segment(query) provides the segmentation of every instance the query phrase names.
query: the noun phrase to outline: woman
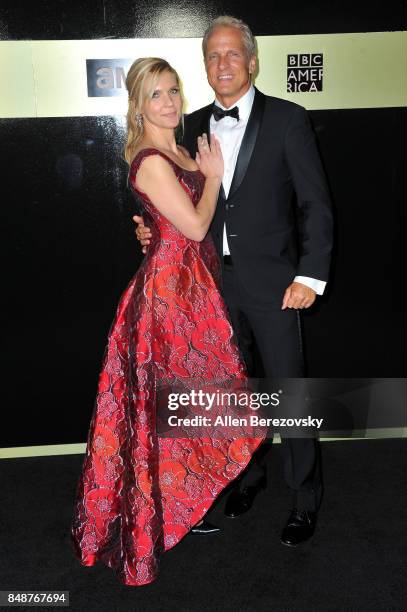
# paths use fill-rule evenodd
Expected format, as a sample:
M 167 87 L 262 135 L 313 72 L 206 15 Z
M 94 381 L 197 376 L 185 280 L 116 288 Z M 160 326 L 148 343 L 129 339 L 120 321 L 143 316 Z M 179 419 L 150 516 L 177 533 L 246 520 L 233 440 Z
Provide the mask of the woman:
M 156 578 L 160 554 L 171 548 L 198 524 L 221 491 L 244 469 L 262 438 L 161 437 L 156 432 L 157 383 L 164 380 L 170 384 L 193 380 L 199 383 L 245 380 L 245 371 L 216 281 L 219 269 L 218 257 L 207 231 L 214 213 L 223 173 L 223 162 L 219 144 L 215 138 L 209 146 L 206 134 L 199 138 L 197 160 L 192 160 L 186 150 L 176 144 L 175 131 L 182 118 L 182 99 L 178 75 L 166 61 L 158 58 L 141 58 L 132 64 L 125 83 L 129 92 L 128 129 L 125 157 L 130 166 L 129 182 L 143 204 L 143 213 L 152 229 L 152 239 L 145 259 L 121 297 L 109 334 L 83 466 L 77 490 L 71 534 L 76 554 L 83 565 L 90 566 L 100 560 L 113 569 L 124 584 L 136 586 L 150 583 Z

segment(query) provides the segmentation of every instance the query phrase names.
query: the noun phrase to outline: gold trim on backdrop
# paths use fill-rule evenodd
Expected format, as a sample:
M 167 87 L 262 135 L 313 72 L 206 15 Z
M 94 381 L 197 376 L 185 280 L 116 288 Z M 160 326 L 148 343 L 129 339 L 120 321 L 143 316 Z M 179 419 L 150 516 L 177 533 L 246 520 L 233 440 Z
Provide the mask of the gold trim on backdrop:
M 32 47 L 31 42 L 23 41 L 0 41 L 0 81 L 1 85 L 0 104 L 0 118 L 29 117 L 37 117 L 37 112 L 35 101 L 34 69 L 32 63 Z
M 19 458 L 28 457 L 62 455 L 75 454 L 80 454 L 85 453 L 86 447 L 86 443 L 74 443 L 76 444 L 54 445 L 28 446 L 18 447 L 0 448 L 0 459 Z
M 310 110 L 329 109 L 401 107 L 407 106 L 407 32 L 365 33 L 266 37 L 258 37 L 260 73 L 256 83 L 261 91 L 296 102 Z M 286 90 L 286 65 L 287 55 L 296 53 L 313 54 L 323 54 L 323 91 L 289 94 Z
M 20 447 L 0 448 L 0 459 L 20 458 L 27 457 L 64 455 L 73 454 L 84 454 L 86 449 L 86 443 L 77 443 L 75 444 L 53 445 L 31 446 Z M 383 429 L 374 429 L 359 431 L 355 431 L 353 436 L 345 438 L 326 437 L 320 436 L 320 442 L 343 441 L 373 439 L 398 438 L 407 438 L 407 428 L 387 428 Z M 275 434 L 273 443 L 282 443 L 279 434 Z
M 214 98 L 207 82 L 202 59 L 201 39 L 196 38 L 154 39 L 79 40 L 71 41 L 0 41 L 0 77 L 2 85 L 2 94 L 0 98 L 0 118 L 122 115 L 126 114 L 127 96 L 88 97 L 86 59 L 126 58 L 130 59 L 151 55 L 164 57 L 178 70 L 183 81 L 186 100 L 186 112 L 190 112 L 210 102 Z M 399 107 L 407 106 L 407 32 L 373 32 L 342 34 L 317 34 L 293 36 L 257 36 L 260 69 L 255 83 L 264 93 L 294 101 L 311 110 L 324 109 Z M 311 79 L 311 91 L 303 91 L 287 91 L 288 68 L 287 58 L 296 56 L 304 58 L 304 63 L 290 72 L 290 84 L 295 87 L 297 81 Z M 312 90 L 313 81 L 317 82 L 322 77 L 322 91 Z M 315 66 L 307 69 L 307 55 L 317 60 Z

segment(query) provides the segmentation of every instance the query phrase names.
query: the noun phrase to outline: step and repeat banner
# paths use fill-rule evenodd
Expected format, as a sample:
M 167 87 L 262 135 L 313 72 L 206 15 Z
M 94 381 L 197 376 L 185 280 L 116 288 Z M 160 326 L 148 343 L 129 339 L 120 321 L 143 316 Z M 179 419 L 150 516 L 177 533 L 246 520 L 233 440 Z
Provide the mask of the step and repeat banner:
M 0 41 L 0 80 L 1 84 L 0 117 L 4 118 L 121 115 L 126 114 L 127 98 L 124 81 L 128 69 L 134 59 L 144 56 L 158 56 L 167 59 L 178 71 L 183 82 L 186 103 L 185 112 L 190 112 L 210 102 L 214 97 L 207 82 L 203 62 L 200 38 L 148 39 L 41 41 Z M 311 110 L 398 107 L 407 105 L 407 32 L 375 32 L 369 33 L 286 36 L 258 36 L 259 68 L 255 83 L 264 93 L 294 101 Z
M 88 285 L 87 273 L 103 276 L 103 299 L 113 303 L 113 286 L 118 267 L 101 272 L 95 262 L 83 271 L 82 263 L 92 250 L 99 254 L 99 242 L 106 243 L 106 259 L 111 260 L 110 249 L 118 249 L 112 235 L 121 231 L 118 217 L 123 214 L 111 204 L 123 198 L 124 171 L 117 161 L 113 145 L 123 131 L 127 109 L 126 72 L 135 58 L 147 56 L 160 56 L 168 60 L 179 73 L 183 82 L 186 113 L 213 101 L 213 93 L 206 80 L 200 38 L 138 38 L 130 39 L 0 41 L 0 117 L 3 128 L 4 159 L 10 160 L 10 194 L 5 196 L 4 212 L 12 219 L 8 239 L 12 256 L 24 268 L 33 248 L 37 250 L 32 255 L 39 281 L 47 277 L 41 266 L 49 260 L 49 286 L 44 282 L 34 289 L 45 311 L 54 299 L 55 281 L 62 274 L 68 274 L 66 284 L 60 281 L 64 298 L 56 302 L 51 324 L 38 321 L 33 343 L 41 348 L 45 363 L 50 355 L 58 354 L 61 363 L 47 374 L 54 386 L 43 390 L 40 364 L 33 363 L 34 373 L 23 386 L 32 406 L 41 407 L 38 412 L 30 411 L 32 434 L 0 444 L 0 458 L 84 452 L 85 445 L 72 427 L 71 406 L 87 425 L 92 410 L 91 387 L 101 360 L 93 346 L 96 337 L 102 336 L 103 320 L 91 311 L 96 299 L 87 288 L 88 312 L 78 314 L 75 300 L 67 301 L 67 295 L 78 294 Z M 379 267 L 375 237 L 380 230 L 384 232 L 387 255 L 393 239 L 389 220 L 382 216 L 380 202 L 398 197 L 388 189 L 398 163 L 386 160 L 395 135 L 388 120 L 407 104 L 407 31 L 363 33 L 257 36 L 259 63 L 255 84 L 264 93 L 296 102 L 311 111 L 333 111 L 324 113 L 326 126 L 337 129 L 346 124 L 347 139 L 339 143 L 333 132 L 326 136 L 325 144 L 331 166 L 339 219 L 339 239 L 347 243 L 341 252 L 342 282 L 337 269 L 333 279 L 336 283 L 335 308 L 326 313 L 324 333 L 313 327 L 316 351 L 326 355 L 326 336 L 343 326 L 339 342 L 356 341 L 361 346 L 352 371 L 356 371 L 369 351 L 370 365 L 375 357 L 368 330 L 359 333 L 358 307 L 364 320 L 369 313 L 374 324 L 375 345 L 387 342 L 390 324 L 384 324 L 385 314 L 366 307 L 363 285 Z M 377 169 L 378 183 L 367 180 L 367 196 L 349 180 L 343 181 L 341 172 L 348 172 L 347 164 L 357 165 L 366 148 L 385 157 L 389 174 Z M 35 152 L 25 179 L 38 187 L 28 206 L 19 189 L 22 145 Z M 70 371 L 71 363 L 78 359 L 80 365 L 73 390 L 59 396 L 60 372 Z M 348 258 L 355 253 L 363 276 L 358 294 L 352 283 Z M 67 188 L 60 178 L 62 163 L 68 166 L 73 161 L 79 166 Z M 373 238 L 364 244 L 365 254 L 360 249 L 360 237 L 354 235 L 358 227 L 368 228 Z M 17 372 L 21 366 L 14 330 L 10 337 Z M 397 423 L 397 430 L 376 431 L 376 435 L 406 436 L 406 430 Z M 46 247 L 56 228 L 60 241 L 59 260 L 52 245 Z M 46 417 L 47 410 L 53 410 L 57 400 L 59 420 L 53 426 Z M 348 312 L 342 298 L 345 292 L 356 296 Z M 31 225 L 22 239 L 21 229 L 29 210 Z M 353 132 L 354 157 L 347 157 L 349 135 Z M 344 110 L 351 124 L 340 123 L 336 109 Z M 80 233 L 84 220 L 91 219 L 86 239 Z M 112 123 L 118 128 L 104 141 L 102 136 Z M 380 266 L 380 282 L 389 282 L 389 266 L 384 274 Z M 364 220 L 367 200 L 370 206 L 369 221 Z M 362 176 L 369 178 L 371 170 L 362 166 Z M 84 357 L 79 358 L 75 347 L 79 342 Z M 99 118 L 108 125 L 97 127 L 94 118 Z M 360 133 L 369 138 L 357 146 Z M 337 164 L 340 157 L 347 158 L 343 166 Z M 71 250 L 70 239 L 75 245 L 75 253 Z M 13 200 L 16 187 L 19 195 Z

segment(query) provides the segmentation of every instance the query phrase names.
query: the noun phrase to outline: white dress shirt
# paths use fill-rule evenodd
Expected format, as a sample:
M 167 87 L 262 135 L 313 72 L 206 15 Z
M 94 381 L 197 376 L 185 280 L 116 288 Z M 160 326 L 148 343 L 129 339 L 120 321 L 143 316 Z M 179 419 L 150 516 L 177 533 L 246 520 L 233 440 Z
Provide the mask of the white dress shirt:
M 250 114 L 255 94 L 253 84 L 249 89 L 235 104 L 239 110 L 239 122 L 234 117 L 226 116 L 217 122 L 212 115 L 210 119 L 210 130 L 211 134 L 215 134 L 219 140 L 224 161 L 224 174 L 222 183 L 227 199 L 229 192 L 241 144 Z M 308 286 L 314 290 L 318 294 L 322 295 L 325 288 L 326 282 L 313 278 L 301 276 L 295 276 L 294 281 Z M 230 254 L 226 232 L 226 227 L 224 224 L 223 233 L 223 253 L 228 255 Z M 214 103 L 221 108 L 227 110 L 216 98 Z M 254 242 L 257 238 L 253 236 Z

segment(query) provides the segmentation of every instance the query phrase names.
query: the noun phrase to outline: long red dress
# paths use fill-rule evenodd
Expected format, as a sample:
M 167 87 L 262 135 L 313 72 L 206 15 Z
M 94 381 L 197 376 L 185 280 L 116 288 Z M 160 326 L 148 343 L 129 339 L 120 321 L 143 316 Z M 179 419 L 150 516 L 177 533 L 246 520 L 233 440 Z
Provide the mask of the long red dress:
M 143 202 L 145 222 L 152 229 L 152 239 L 143 262 L 122 295 L 110 331 L 99 380 L 96 400 L 88 436 L 86 452 L 76 494 L 71 534 L 75 553 L 82 565 L 91 566 L 99 560 L 113 569 L 123 584 L 136 586 L 150 583 L 157 577 L 160 554 L 176 545 L 205 514 L 217 496 L 247 465 L 254 451 L 262 441 L 263 437 L 203 438 L 163 438 L 156 434 L 155 382 L 162 379 L 216 381 L 245 378 L 245 370 L 218 286 L 219 260 L 210 236 L 199 242 L 188 239 L 158 211 L 147 197 L 135 187 L 135 177 L 142 160 L 149 155 L 160 154 L 171 164 L 179 182 L 195 206 L 201 198 L 205 180 L 202 172 L 183 169 L 160 151 L 150 148 L 138 152 L 131 166 L 130 176 L 131 185 Z

